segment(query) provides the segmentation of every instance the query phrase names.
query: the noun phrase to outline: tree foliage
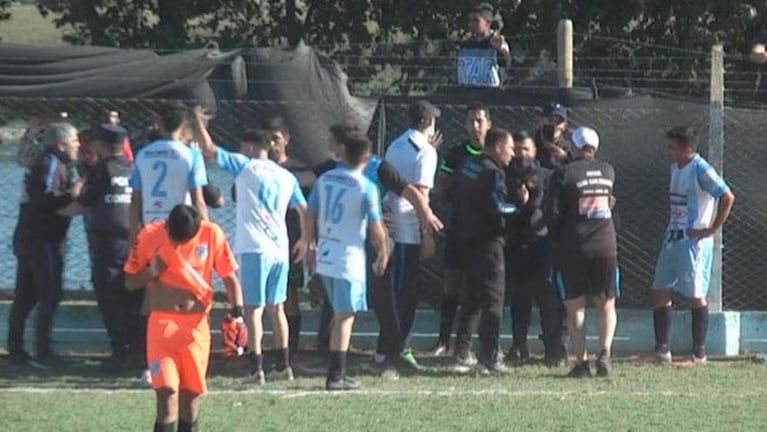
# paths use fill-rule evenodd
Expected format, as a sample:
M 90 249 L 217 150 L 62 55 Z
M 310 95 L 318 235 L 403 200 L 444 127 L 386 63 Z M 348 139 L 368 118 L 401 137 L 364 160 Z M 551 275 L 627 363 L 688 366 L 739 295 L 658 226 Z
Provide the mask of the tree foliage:
M 201 46 L 214 41 L 221 48 L 256 46 L 291 46 L 301 41 L 336 54 L 351 72 L 352 78 L 388 74 L 381 84 L 397 91 L 413 91 L 424 81 L 427 87 L 449 81 L 454 73 L 450 56 L 454 53 L 455 43 L 465 31 L 465 11 L 474 1 L 414 0 L 185 0 L 134 0 L 130 2 L 115 0 L 47 0 L 38 2 L 41 13 L 52 15 L 56 25 L 74 28 L 65 38 L 72 43 L 128 47 L 146 47 L 175 49 Z M 723 43 L 727 53 L 745 52 L 753 36 L 767 23 L 767 2 L 752 2 L 741 0 L 588 0 L 525 0 L 514 10 L 509 0 L 490 0 L 497 10 L 502 33 L 512 41 L 512 51 L 519 52 L 519 74 L 511 74 L 515 83 L 526 78 L 533 64 L 539 61 L 541 52 L 555 53 L 557 22 L 562 18 L 572 18 L 576 34 L 576 54 L 578 75 L 614 83 L 625 81 L 635 85 L 651 78 L 657 83 L 687 87 L 706 70 L 707 53 L 713 43 Z M 392 77 L 417 84 L 405 89 L 391 82 Z M 728 65 L 738 71 L 752 66 L 746 62 Z

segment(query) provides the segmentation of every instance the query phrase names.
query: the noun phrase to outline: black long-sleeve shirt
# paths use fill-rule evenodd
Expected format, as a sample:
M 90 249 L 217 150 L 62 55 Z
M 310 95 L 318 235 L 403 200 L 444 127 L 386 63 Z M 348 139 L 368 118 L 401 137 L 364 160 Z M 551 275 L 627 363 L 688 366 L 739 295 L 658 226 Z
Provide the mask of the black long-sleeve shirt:
M 453 209 L 455 235 L 457 240 L 464 244 L 492 241 L 505 241 L 506 217 L 519 211 L 518 207 L 509 201 L 506 184 L 505 174 L 502 167 L 487 155 L 483 154 L 478 157 L 467 159 L 453 180 L 447 195 Z
M 14 246 L 17 254 L 22 253 L 29 247 L 35 247 L 29 243 L 49 242 L 58 243 L 63 242 L 72 218 L 58 215 L 57 211 L 65 207 L 73 201 L 70 191 L 78 176 L 75 163 L 65 155 L 53 149 L 49 149 L 38 157 L 25 176 L 24 185 L 25 198 L 20 207 L 19 217 L 14 237 Z
M 521 185 L 525 185 L 529 192 L 529 199 L 525 204 L 520 206 L 520 212 L 507 218 L 507 245 L 511 247 L 525 245 L 548 236 L 548 228 L 544 213 L 545 194 L 552 171 L 541 167 L 537 163 L 523 165 L 515 161 L 506 169 L 507 181 L 507 187 L 511 195 L 515 194 Z
M 568 164 L 557 169 L 552 175 L 546 200 L 545 212 L 552 241 L 559 244 L 562 259 L 596 258 L 617 256 L 617 241 L 613 217 L 612 200 L 615 175 L 613 167 L 608 163 L 592 158 L 576 159 Z

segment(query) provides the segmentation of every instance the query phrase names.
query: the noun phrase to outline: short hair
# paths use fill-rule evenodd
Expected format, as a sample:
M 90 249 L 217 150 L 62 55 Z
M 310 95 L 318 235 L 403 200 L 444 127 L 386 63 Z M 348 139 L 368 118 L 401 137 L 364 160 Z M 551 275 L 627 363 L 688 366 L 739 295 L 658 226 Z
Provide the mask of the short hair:
M 694 150 L 697 149 L 697 133 L 693 128 L 684 126 L 679 126 L 671 129 L 667 131 L 665 135 L 667 139 L 674 141 L 678 143 L 683 147 L 690 148 Z
M 261 128 L 270 132 L 270 133 L 279 132 L 284 133 L 282 134 L 290 135 L 289 129 L 286 121 L 283 117 L 279 116 L 275 116 L 270 118 L 261 123 Z
M 492 17 L 495 11 L 494 7 L 489 3 L 483 2 L 475 4 L 469 9 L 468 13 L 476 13 L 488 19 L 488 16 Z M 492 18 L 488 20 L 492 21 Z
M 471 112 L 478 111 L 484 111 L 485 115 L 485 117 L 489 120 L 491 117 L 490 111 L 488 107 L 484 103 L 477 101 L 476 101 L 467 106 L 467 114 Z
M 520 143 L 528 139 L 532 139 L 532 138 L 527 131 L 520 131 L 518 132 L 513 134 L 513 139 L 515 143 Z
M 252 144 L 256 147 L 257 150 L 269 150 L 270 146 L 270 136 L 268 132 L 262 129 L 252 129 L 248 129 L 243 132 L 240 141 Z
M 46 127 L 42 139 L 43 146 L 54 146 L 60 143 L 69 141 L 78 135 L 77 129 L 69 123 L 59 122 L 61 123 L 53 123 Z
M 329 129 L 331 134 L 337 143 L 342 144 L 351 133 L 360 132 L 360 128 L 355 124 L 348 122 L 343 122 L 332 125 Z
M 494 127 L 489 130 L 486 135 L 485 142 L 485 148 L 488 149 L 496 146 L 500 142 L 508 137 L 513 137 L 512 132 L 506 129 Z
M 188 119 L 187 110 L 185 106 L 179 103 L 163 103 L 156 112 L 160 122 L 160 126 L 167 132 L 173 132 L 181 128 L 184 123 Z
M 198 210 L 194 207 L 184 204 L 179 204 L 172 209 L 167 220 L 167 228 L 170 239 L 174 242 L 179 243 L 185 243 L 194 237 L 198 232 L 202 223 L 202 218 Z
M 372 144 L 367 136 L 359 132 L 352 132 L 346 136 L 346 138 L 343 143 L 345 150 L 345 158 L 348 163 L 353 166 L 357 166 L 363 162 L 366 157 L 370 155 L 372 148 Z

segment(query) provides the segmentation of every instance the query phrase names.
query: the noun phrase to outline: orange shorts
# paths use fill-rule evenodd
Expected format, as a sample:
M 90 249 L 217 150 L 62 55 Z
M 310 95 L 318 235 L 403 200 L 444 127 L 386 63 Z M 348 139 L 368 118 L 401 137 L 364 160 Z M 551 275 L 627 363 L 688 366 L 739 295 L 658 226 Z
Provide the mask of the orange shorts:
M 195 394 L 203 394 L 207 392 L 206 375 L 209 359 L 211 343 L 210 321 L 208 314 L 181 314 L 166 312 L 158 312 L 152 311 L 149 316 L 147 332 L 147 359 L 154 389 L 169 388 L 176 390 L 182 389 Z

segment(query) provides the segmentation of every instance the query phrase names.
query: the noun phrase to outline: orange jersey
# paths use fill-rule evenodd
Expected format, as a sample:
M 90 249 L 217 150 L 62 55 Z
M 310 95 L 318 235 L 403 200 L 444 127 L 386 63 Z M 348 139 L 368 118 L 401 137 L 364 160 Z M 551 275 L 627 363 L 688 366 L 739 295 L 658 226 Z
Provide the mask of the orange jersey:
M 210 307 L 213 298 L 212 273 L 214 269 L 221 279 L 234 275 L 239 268 L 225 235 L 219 226 L 211 222 L 203 221 L 196 236 L 185 243 L 177 246 L 170 240 L 166 227 L 166 222 L 157 222 L 144 226 L 137 236 L 129 257 L 124 266 L 124 272 L 134 274 L 144 271 L 150 264 L 155 255 L 159 255 L 168 268 L 158 276 L 159 281 L 168 286 L 188 290 L 206 307 Z

